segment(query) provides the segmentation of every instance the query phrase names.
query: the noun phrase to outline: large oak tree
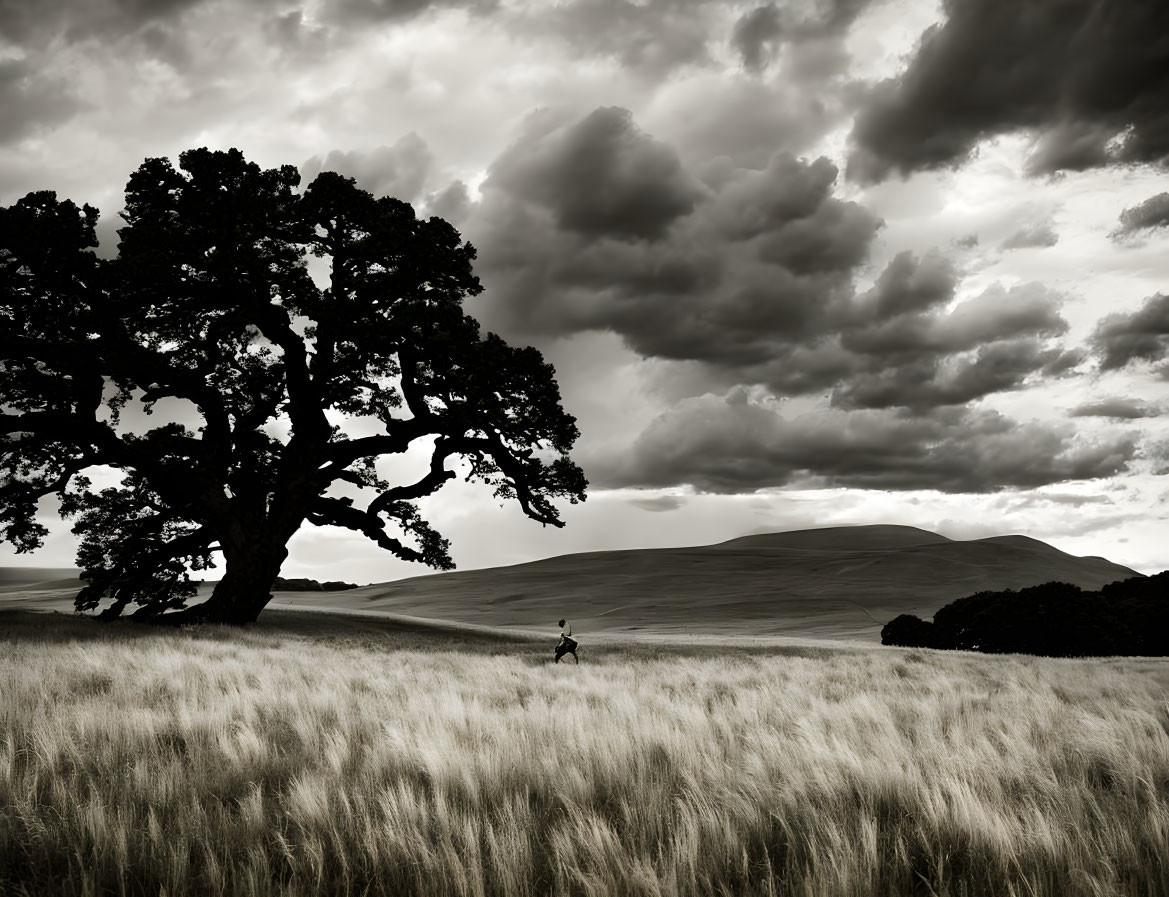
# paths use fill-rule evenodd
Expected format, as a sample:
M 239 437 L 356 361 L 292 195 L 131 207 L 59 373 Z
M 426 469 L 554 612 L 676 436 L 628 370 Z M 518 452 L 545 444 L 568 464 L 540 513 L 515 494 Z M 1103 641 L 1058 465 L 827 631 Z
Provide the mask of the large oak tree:
M 483 290 L 472 270 L 475 249 L 442 219 L 419 220 L 407 202 L 374 197 L 335 173 L 324 172 L 301 192 L 296 168 L 261 169 L 238 152 L 183 152 L 178 170 L 164 158 L 148 159 L 129 179 L 117 258 L 102 260 L 94 254 L 97 213 L 45 192 L 32 193 L 0 213 L 0 533 L 21 552 L 39 548 L 48 530 L 35 518 L 40 498 L 55 493 L 81 538 L 78 561 L 86 581 L 76 606 L 116 617 L 134 603 L 136 617 L 233 622 L 253 621 L 265 605 L 292 536 L 305 522 L 353 529 L 399 558 L 450 569 L 449 543 L 421 517 L 417 502 L 456 476 L 448 461 L 542 524 L 563 525 L 552 499 L 584 500 L 586 480 L 568 455 L 579 431 L 562 407 L 553 370 L 534 348 L 514 348 L 464 313 L 463 302 Z M 413 449 L 429 452 L 429 464 L 406 482 L 386 482 L 374 461 Z M 219 553 L 224 573 L 208 601 L 180 610 L 196 592 L 187 571 L 205 569 Z M 172 409 L 170 422 L 148 429 L 126 425 L 126 407 Z M 95 489 L 93 468 L 120 473 L 117 485 Z M 344 420 L 361 419 L 360 435 L 347 435 Z

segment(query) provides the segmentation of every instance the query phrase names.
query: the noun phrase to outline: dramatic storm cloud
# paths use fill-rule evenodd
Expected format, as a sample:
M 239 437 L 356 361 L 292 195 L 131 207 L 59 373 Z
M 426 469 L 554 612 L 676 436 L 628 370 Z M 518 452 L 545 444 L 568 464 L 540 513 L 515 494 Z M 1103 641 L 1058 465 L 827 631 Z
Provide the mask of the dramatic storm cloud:
M 854 269 L 864 261 L 881 221 L 860 206 L 833 196 L 837 168 L 824 157 L 810 162 L 779 153 L 760 171 L 717 162 L 699 173 L 685 170 L 673 149 L 642 131 L 623 109 L 602 109 L 551 130 L 531 129 L 496 162 L 483 186 L 484 198 L 471 225 L 478 237 L 485 279 L 493 286 L 484 319 L 515 333 L 562 335 L 591 330 L 616 331 L 641 355 L 680 360 L 696 360 L 735 369 L 763 365 L 822 331 L 835 302 L 848 301 Z
M 1124 397 L 1107 397 L 1101 400 L 1083 404 L 1075 407 L 1069 412 L 1072 417 L 1101 417 L 1119 420 L 1132 420 L 1157 416 L 1162 413 L 1161 410 L 1141 401 Z
M 410 202 L 418 200 L 432 164 L 433 156 L 425 142 L 416 134 L 410 133 L 391 146 L 381 146 L 369 152 L 346 152 L 334 150 L 323 159 L 315 156 L 305 162 L 300 169 L 305 182 L 309 182 L 322 171 L 334 171 L 355 179 L 362 188 L 379 196 L 391 196 Z
M 995 412 L 955 409 L 922 418 L 890 412 L 823 412 L 787 417 L 769 403 L 753 402 L 742 389 L 721 398 L 709 396 L 688 400 L 656 419 L 636 441 L 630 454 L 604 473 L 615 485 L 671 485 L 680 481 L 714 492 L 735 492 L 822 479 L 827 485 L 882 489 L 931 488 L 946 492 L 978 492 L 1041 486 L 1066 480 L 1109 476 L 1123 469 L 1137 449 L 1131 437 L 1118 435 L 1096 443 L 1076 441 L 1071 426 L 1020 425 Z
M 1059 238 L 1051 222 L 1048 221 L 1022 227 L 1005 240 L 1002 245 L 1002 249 L 1039 248 L 1052 247 L 1058 243 Z
M 1023 423 L 971 403 L 1066 375 L 1085 360 L 1085 351 L 1062 341 L 1070 326 L 1060 312 L 1068 297 L 1037 282 L 990 286 L 961 296 L 962 275 L 944 255 L 903 252 L 890 259 L 867 290 L 856 289 L 882 223 L 861 205 L 837 196 L 837 168 L 826 158 L 806 160 L 779 153 L 762 169 L 743 169 L 721 160 L 688 171 L 672 148 L 642 130 L 626 111 L 606 107 L 571 122 L 532 122 L 489 172 L 473 221 L 490 295 L 480 314 L 487 323 L 519 337 L 566 337 L 590 331 L 614 332 L 641 357 L 694 364 L 711 391 L 737 382 L 736 401 L 697 396 L 662 414 L 619 457 L 591 458 L 590 472 L 603 484 L 649 488 L 680 486 L 724 492 L 781 487 L 814 475 L 840 487 L 982 492 L 1114 475 L 1133 460 L 1136 442 L 1129 436 L 1082 443 L 1067 423 Z M 770 405 L 746 401 L 748 385 L 771 399 L 828 393 L 830 411 L 788 420 Z M 1046 221 L 1015 243 L 1055 245 Z M 637 212 L 618 210 L 622 196 L 641 199 Z
M 1169 155 L 1169 67 L 1166 63 L 1165 35 L 1169 32 L 1169 6 L 1160 0 L 1065 0 L 1061 2 L 1020 4 L 1014 0 L 945 0 L 945 21 L 923 34 L 906 71 L 877 85 L 854 125 L 849 173 L 864 181 L 897 173 L 960 165 L 984 138 L 1021 130 L 1034 133 L 1038 141 L 1029 165 L 1033 173 L 1083 169 L 1115 162 L 1164 162 Z
M 748 70 L 757 71 L 765 67 L 784 34 L 784 30 L 778 8 L 773 4 L 759 7 L 747 13 L 736 23 L 732 38 L 734 45 L 741 55 L 743 64 Z
M 1114 238 L 1122 238 L 1143 231 L 1159 228 L 1169 227 L 1169 192 L 1155 195 L 1136 206 L 1123 210 L 1119 217 L 1119 227 L 1113 233 Z
M 1103 319 L 1093 334 L 1092 343 L 1100 357 L 1101 367 L 1106 370 L 1120 368 L 1137 361 L 1161 362 L 1169 358 L 1169 294 L 1159 294 L 1149 298 L 1138 311 L 1128 314 L 1111 314 Z
M 787 396 L 833 389 L 833 404 L 845 407 L 929 407 L 957 404 L 1020 386 L 1027 377 L 1060 361 L 1065 352 L 1051 341 L 1068 328 L 1059 313 L 1060 297 L 1038 284 L 991 288 L 956 303 L 957 274 L 943 256 L 902 253 L 891 260 L 871 290 L 857 295 L 853 283 L 882 224 L 871 212 L 834 194 L 838 169 L 824 157 L 810 162 L 779 154 L 760 172 L 715 163 L 697 176 L 686 173 L 671 150 L 644 132 L 621 110 L 603 109 L 559 128 L 527 134 L 502 156 L 484 185 L 484 199 L 475 225 L 491 295 L 484 319 L 514 333 L 565 335 L 593 329 L 619 333 L 630 348 L 644 356 L 703 363 L 735 382 L 761 384 Z M 641 199 L 637 212 L 615 211 L 616 196 Z M 588 166 L 572 162 L 587 154 Z
M 751 71 L 762 71 L 782 49 L 799 54 L 810 38 L 820 59 L 816 67 L 822 71 L 824 62 L 844 62 L 844 55 L 824 44 L 825 40 L 837 39 L 855 20 L 867 4 L 867 0 L 831 0 L 831 2 L 810 6 L 797 3 L 779 5 L 774 3 L 758 7 L 744 14 L 735 24 L 732 34 L 732 43 L 741 56 L 744 67 Z
M 944 279 L 924 264 L 902 254 L 892 261 L 872 291 L 858 298 L 840 336 L 840 345 L 854 355 L 853 370 L 833 395 L 833 405 L 876 408 L 903 406 L 922 409 L 944 405 L 964 404 L 992 393 L 1018 388 L 1029 375 L 1059 364 L 1066 352 L 1049 338 L 1061 335 L 1068 327 L 1059 313 L 1060 298 L 1038 284 L 1019 285 L 1008 290 L 996 285 L 944 312 L 936 308 L 913 309 L 916 303 L 936 304 L 951 297 L 944 291 L 936 292 Z
M 675 220 L 690 212 L 701 195 L 701 185 L 685 174 L 674 151 L 638 130 L 626 109 L 600 108 L 579 122 L 546 131 L 539 117 L 531 123 L 531 133 L 493 164 L 491 185 L 550 212 L 559 228 L 587 239 L 598 236 L 660 238 Z

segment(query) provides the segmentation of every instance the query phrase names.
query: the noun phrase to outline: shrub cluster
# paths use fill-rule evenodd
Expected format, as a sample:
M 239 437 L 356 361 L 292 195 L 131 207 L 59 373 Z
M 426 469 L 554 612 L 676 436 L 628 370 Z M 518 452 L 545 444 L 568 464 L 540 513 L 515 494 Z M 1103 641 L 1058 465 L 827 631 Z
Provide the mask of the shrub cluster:
M 1064 582 L 1051 582 L 1019 590 L 985 591 L 954 601 L 937 611 L 931 623 L 909 614 L 900 615 L 882 627 L 882 644 L 947 649 L 977 650 L 988 653 L 1021 653 L 1050 656 L 1169 655 L 1169 570 L 1149 577 L 1136 577 L 1108 584 L 1098 591 L 1086 591 Z
M 272 587 L 274 591 L 338 591 L 358 588 L 356 584 L 339 581 L 331 581 L 321 582 L 307 578 L 298 578 L 288 579 L 277 577 Z

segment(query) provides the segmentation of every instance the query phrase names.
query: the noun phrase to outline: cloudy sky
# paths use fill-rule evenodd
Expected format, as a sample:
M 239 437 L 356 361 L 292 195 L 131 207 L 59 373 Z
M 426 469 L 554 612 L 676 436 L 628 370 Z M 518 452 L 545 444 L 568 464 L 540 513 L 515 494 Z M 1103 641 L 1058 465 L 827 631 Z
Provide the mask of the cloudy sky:
M 1076 554 L 1102 555 L 1148 573 L 1169 567 L 1169 11 L 1163 0 L 924 0 L 793 0 L 771 4 L 674 0 L 0 0 L 0 204 L 41 188 L 101 208 L 104 246 L 113 246 L 125 179 L 145 159 L 199 146 L 240 149 L 262 165 L 296 164 L 307 181 L 330 168 L 454 223 L 479 250 L 478 271 L 487 289 L 468 310 L 511 341 L 537 345 L 556 366 L 566 405 L 583 430 L 575 455 L 592 482 L 588 503 L 565 509 L 566 529 L 542 528 L 473 487 L 450 484 L 424 506 L 463 569 L 583 550 L 707 543 L 761 530 L 885 522 L 922 526 L 956 538 L 1023 532 Z M 286 573 L 365 582 L 427 572 L 393 560 L 349 533 L 309 528 L 296 537 Z M 0 563 L 71 564 L 73 539 L 59 522 L 45 549 L 32 557 L 0 552 Z

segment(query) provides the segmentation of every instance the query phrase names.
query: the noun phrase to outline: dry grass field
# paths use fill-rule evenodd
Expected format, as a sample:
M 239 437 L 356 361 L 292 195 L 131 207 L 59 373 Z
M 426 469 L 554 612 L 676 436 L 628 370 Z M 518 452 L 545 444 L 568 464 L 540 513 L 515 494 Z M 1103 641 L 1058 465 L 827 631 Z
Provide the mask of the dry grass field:
M 674 895 L 747 894 L 850 895 L 1169 895 L 1169 705 L 1166 661 L 1072 661 L 845 647 L 771 650 L 584 645 L 581 666 L 549 666 L 547 643 L 276 612 L 252 629 L 171 631 L 8 610 L 0 613 L 0 893 L 16 895 Z

